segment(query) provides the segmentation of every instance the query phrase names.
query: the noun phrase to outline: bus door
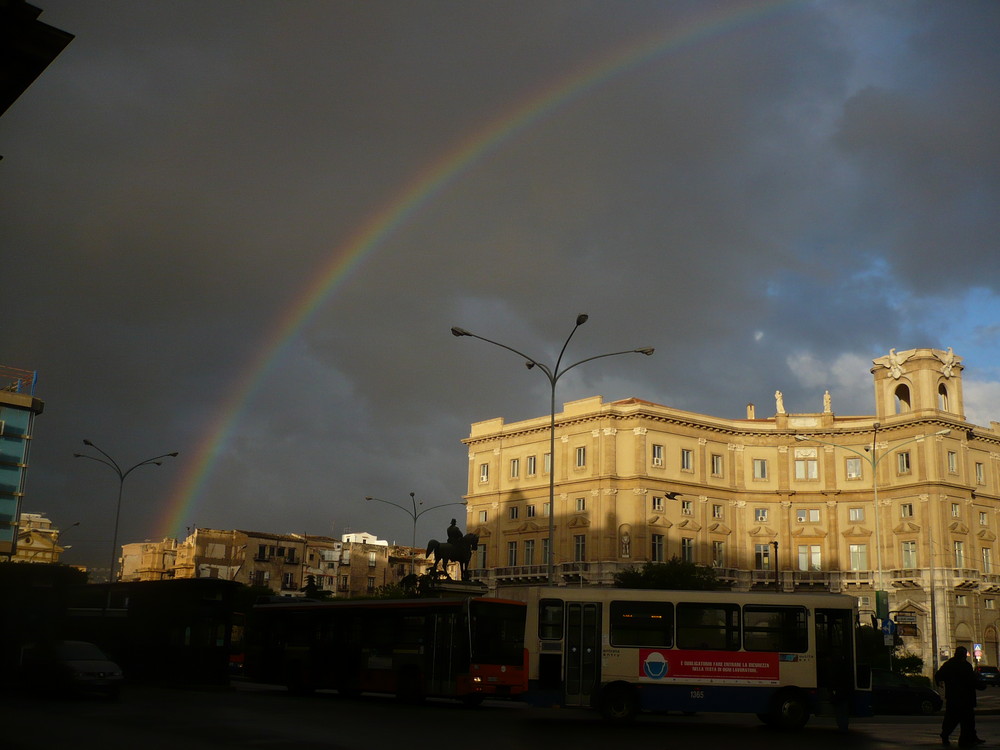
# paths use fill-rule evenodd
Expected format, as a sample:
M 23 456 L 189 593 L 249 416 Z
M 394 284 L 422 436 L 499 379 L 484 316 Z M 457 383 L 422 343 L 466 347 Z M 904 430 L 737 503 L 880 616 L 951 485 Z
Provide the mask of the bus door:
M 430 695 L 452 695 L 456 693 L 455 674 L 461 669 L 462 661 L 466 662 L 465 668 L 468 669 L 467 660 L 462 658 L 463 642 L 467 637 L 460 626 L 463 618 L 456 612 L 444 611 L 428 616 L 432 630 L 430 634 L 430 653 L 425 661 L 427 690 Z
M 565 678 L 564 697 L 566 705 L 589 705 L 600 678 L 601 628 L 601 604 L 593 602 L 566 602 L 566 625 L 564 645 Z
M 816 608 L 815 613 L 816 673 L 816 682 L 822 696 L 829 700 L 836 692 L 845 692 L 852 696 L 856 687 L 867 688 L 867 681 L 860 675 L 855 673 L 856 662 L 855 643 L 855 613 L 850 609 L 838 609 Z M 857 707 L 861 706 L 854 700 Z

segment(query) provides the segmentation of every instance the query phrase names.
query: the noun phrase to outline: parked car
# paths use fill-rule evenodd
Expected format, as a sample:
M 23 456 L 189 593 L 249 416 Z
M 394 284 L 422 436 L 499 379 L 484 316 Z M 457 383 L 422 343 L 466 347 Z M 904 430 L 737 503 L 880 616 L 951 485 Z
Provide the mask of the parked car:
M 981 681 L 986 685 L 996 686 L 1000 685 L 1000 667 L 981 665 L 976 668 L 976 670 Z
M 943 704 L 943 699 L 937 691 L 929 687 L 915 683 L 911 678 L 885 670 L 872 669 L 872 708 L 874 714 L 931 714 L 940 710 Z
M 55 641 L 27 648 L 22 652 L 21 667 L 21 678 L 25 687 L 34 691 L 67 695 L 97 695 L 117 699 L 124 680 L 122 669 L 114 662 L 95 644 L 82 641 Z

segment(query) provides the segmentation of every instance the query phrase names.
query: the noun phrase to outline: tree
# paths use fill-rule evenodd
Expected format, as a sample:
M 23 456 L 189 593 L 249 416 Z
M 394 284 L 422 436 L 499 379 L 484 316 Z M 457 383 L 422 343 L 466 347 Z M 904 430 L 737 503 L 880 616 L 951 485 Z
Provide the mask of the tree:
M 657 589 L 690 590 L 711 590 L 719 587 L 715 572 L 712 568 L 685 561 L 675 556 L 665 563 L 645 563 L 641 569 L 631 567 L 614 574 L 615 585 L 620 588 Z

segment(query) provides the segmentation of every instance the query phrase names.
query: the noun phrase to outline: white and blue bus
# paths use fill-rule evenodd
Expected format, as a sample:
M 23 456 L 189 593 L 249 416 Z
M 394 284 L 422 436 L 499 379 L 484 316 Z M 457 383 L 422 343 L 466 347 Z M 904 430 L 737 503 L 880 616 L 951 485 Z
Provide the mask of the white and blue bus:
M 525 587 L 520 594 L 528 604 L 525 639 L 528 656 L 528 702 L 534 705 L 595 707 L 611 720 L 629 719 L 639 712 L 739 712 L 755 714 L 764 722 L 784 728 L 803 727 L 811 714 L 833 712 L 836 705 L 851 715 L 870 715 L 870 667 L 858 663 L 856 639 L 858 616 L 856 599 L 847 595 L 713 591 L 644 590 L 609 588 Z

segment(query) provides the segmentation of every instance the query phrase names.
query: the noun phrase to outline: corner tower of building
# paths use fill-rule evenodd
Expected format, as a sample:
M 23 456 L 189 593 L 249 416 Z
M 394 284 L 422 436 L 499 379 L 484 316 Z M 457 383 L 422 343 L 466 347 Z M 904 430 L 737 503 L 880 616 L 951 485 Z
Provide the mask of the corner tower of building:
M 873 360 L 872 372 L 874 379 L 877 419 L 887 420 L 897 417 L 932 417 L 938 414 L 964 420 L 964 407 L 962 389 L 962 360 L 949 348 L 945 351 L 927 348 L 913 349 L 901 352 L 891 349 L 888 355 Z

